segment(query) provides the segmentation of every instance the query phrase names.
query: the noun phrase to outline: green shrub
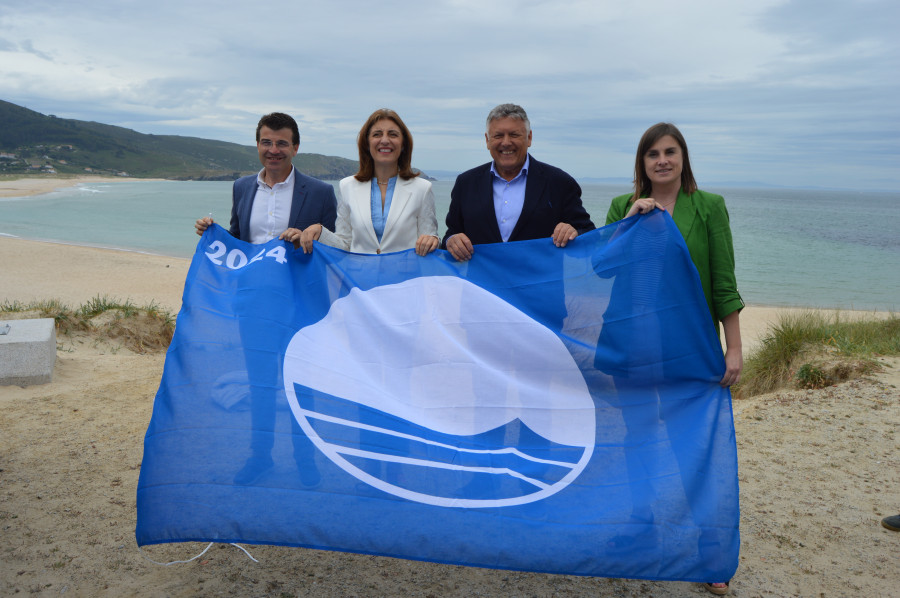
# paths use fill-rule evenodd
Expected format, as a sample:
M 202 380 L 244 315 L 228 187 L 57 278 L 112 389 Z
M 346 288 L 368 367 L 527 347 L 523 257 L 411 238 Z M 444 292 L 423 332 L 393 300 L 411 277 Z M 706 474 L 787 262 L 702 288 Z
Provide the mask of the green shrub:
M 879 367 L 874 358 L 880 355 L 900 355 L 900 317 L 891 314 L 885 319 L 842 320 L 839 313 L 832 315 L 816 311 L 807 311 L 782 316 L 761 341 L 760 346 L 747 358 L 740 383 L 733 388 L 735 396 L 752 396 L 787 387 L 795 383 L 801 387 L 817 388 L 857 374 L 871 372 Z

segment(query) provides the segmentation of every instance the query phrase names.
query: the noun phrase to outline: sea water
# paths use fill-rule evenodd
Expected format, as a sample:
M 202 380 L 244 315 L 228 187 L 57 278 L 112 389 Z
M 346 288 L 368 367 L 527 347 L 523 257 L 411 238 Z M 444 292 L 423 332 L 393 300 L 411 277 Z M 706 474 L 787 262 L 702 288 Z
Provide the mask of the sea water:
M 725 197 L 733 233 L 739 289 L 745 301 L 750 304 L 892 310 L 900 308 L 900 193 L 756 188 L 704 188 Z M 184 257 L 192 256 L 198 240 L 192 225 L 197 218 L 212 214 L 217 223 L 229 227 L 232 182 L 127 181 L 88 183 L 37 196 L 22 198 L 0 198 L 0 235 Z M 582 184 L 584 205 L 598 226 L 603 225 L 611 197 L 630 191 L 627 185 Z M 444 223 L 453 182 L 437 181 L 434 185 L 440 234 L 446 230 Z

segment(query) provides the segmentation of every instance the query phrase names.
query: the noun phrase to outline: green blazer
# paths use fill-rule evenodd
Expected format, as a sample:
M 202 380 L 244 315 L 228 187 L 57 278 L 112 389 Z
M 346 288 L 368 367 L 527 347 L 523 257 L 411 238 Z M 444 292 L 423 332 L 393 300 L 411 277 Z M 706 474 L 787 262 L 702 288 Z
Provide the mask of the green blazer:
M 745 307 L 736 285 L 734 252 L 729 220 L 723 197 L 699 190 L 689 195 L 680 190 L 672 217 L 683 237 L 699 274 L 703 290 L 714 325 L 718 331 L 718 322 L 731 313 Z M 613 198 L 607 216 L 606 225 L 623 219 L 631 206 L 630 201 L 632 193 Z

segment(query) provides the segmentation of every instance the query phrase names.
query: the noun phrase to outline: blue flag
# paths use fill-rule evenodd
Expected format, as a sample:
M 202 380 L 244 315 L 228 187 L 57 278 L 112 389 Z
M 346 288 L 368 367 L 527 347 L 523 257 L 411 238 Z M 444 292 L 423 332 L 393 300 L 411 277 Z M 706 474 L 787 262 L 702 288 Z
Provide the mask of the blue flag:
M 694 266 L 677 227 L 666 213 L 658 211 L 584 234 L 561 250 L 548 239 L 478 246 L 471 261 L 459 263 L 443 250 L 421 258 L 411 251 L 376 256 L 352 254 L 318 244 L 309 256 L 279 241 L 251 246 L 214 225 L 203 235 L 194 257 L 146 437 L 137 495 L 137 544 L 191 541 L 236 542 L 310 547 L 484 567 L 597 576 L 695 581 L 730 580 L 737 567 L 739 546 L 737 462 L 730 392 L 719 385 L 725 362 Z

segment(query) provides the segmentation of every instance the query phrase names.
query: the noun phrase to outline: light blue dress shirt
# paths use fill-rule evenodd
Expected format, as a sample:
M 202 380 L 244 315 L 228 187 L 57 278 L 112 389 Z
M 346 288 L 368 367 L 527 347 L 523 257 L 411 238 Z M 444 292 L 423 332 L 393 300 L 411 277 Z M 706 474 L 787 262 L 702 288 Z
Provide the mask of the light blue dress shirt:
M 389 214 L 392 198 L 397 178 L 396 176 L 389 179 L 383 209 L 381 203 L 381 194 L 377 182 L 377 178 L 373 177 L 371 184 L 371 214 L 372 224 L 378 240 L 380 244 L 382 239 L 386 222 Z
M 495 212 L 502 239 L 506 243 L 515 227 L 523 209 L 527 175 L 531 156 L 527 156 L 523 167 L 513 180 L 507 181 L 496 172 L 493 162 L 490 169 L 492 174 L 493 188 L 493 199 Z

